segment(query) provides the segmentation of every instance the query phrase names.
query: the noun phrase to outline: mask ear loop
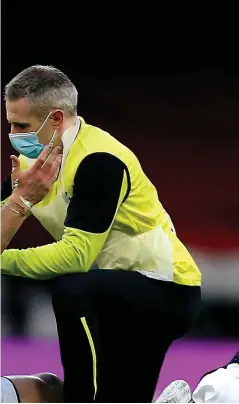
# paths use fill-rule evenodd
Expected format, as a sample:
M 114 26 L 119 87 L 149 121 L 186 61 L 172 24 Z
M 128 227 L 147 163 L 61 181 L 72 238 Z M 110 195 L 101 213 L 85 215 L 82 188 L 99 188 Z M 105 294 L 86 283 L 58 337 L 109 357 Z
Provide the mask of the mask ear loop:
M 51 149 L 53 147 L 53 143 L 56 135 L 56 130 L 55 130 L 51 139 L 48 144 L 48 145 Z
M 60 110 L 57 110 L 53 111 L 49 112 L 49 113 L 38 130 L 34 133 L 37 135 L 45 124 L 48 119 L 50 116 L 52 114 L 58 111 L 62 111 Z M 56 134 L 56 130 L 55 130 L 52 137 L 49 142 L 48 144 L 52 149 L 53 144 Z
M 35 133 L 37 135 L 45 124 L 49 117 L 52 113 L 52 110 L 47 116 L 40 127 Z

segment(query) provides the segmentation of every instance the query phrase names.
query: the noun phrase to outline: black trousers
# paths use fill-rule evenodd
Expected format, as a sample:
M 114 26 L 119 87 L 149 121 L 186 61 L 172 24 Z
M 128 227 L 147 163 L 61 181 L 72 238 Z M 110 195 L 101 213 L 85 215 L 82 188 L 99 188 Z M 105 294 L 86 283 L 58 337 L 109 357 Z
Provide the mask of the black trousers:
M 57 324 L 64 375 L 64 392 L 65 402 L 122 402 L 141 402 L 146 403 L 152 400 L 158 377 L 166 353 L 171 343 L 176 339 L 183 336 L 189 329 L 197 316 L 200 305 L 200 287 L 183 286 L 168 282 L 154 280 L 136 272 L 116 270 L 92 270 L 87 273 L 66 275 L 55 279 L 51 282 L 53 306 Z M 97 382 L 97 393 L 95 390 Z

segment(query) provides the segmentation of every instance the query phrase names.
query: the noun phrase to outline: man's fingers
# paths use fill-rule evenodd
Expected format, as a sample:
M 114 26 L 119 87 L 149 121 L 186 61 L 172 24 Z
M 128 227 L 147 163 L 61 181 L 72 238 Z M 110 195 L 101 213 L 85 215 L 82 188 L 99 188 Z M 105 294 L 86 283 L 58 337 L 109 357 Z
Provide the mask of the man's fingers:
M 62 154 L 61 156 L 60 153 L 61 152 L 61 148 L 59 147 L 55 147 L 48 157 L 40 169 L 46 173 L 48 173 L 51 169 L 52 166 L 54 162 L 58 157 L 60 155 L 60 160 L 61 161 Z
M 12 179 L 12 185 L 13 187 L 16 180 L 17 180 L 21 173 L 20 165 L 20 161 L 18 157 L 14 155 L 11 155 L 10 158 L 11 158 L 12 166 L 11 181 Z
M 16 168 L 20 168 L 20 161 L 18 157 L 14 155 L 11 155 L 10 158 L 12 162 L 12 173 L 15 169 L 16 171 Z
M 62 156 L 60 153 L 56 158 L 52 164 L 51 169 L 52 178 L 51 179 L 52 182 L 55 182 L 58 177 L 61 165 L 62 160 Z
M 39 156 L 36 160 L 36 161 L 31 168 L 32 171 L 36 171 L 41 168 L 44 163 L 49 155 L 52 149 L 52 146 L 47 145 L 43 150 Z

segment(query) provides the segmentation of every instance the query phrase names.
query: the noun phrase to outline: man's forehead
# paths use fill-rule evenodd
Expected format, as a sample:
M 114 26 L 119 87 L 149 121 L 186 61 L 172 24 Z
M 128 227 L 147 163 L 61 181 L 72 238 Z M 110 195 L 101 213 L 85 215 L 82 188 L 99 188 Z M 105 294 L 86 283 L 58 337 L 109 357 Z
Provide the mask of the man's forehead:
M 29 111 L 29 106 L 27 100 L 24 98 L 14 101 L 6 101 L 6 112 L 8 121 L 11 122 L 15 121 L 18 122 L 28 122 L 31 117 Z

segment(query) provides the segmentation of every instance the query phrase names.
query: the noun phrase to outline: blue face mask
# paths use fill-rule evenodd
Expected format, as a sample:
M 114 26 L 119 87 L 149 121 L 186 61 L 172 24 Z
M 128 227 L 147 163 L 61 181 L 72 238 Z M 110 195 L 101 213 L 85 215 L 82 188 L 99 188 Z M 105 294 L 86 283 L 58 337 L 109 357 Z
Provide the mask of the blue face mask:
M 15 150 L 16 150 L 21 154 L 27 157 L 32 159 L 36 159 L 44 149 L 45 145 L 42 144 L 38 142 L 38 138 L 37 135 L 43 127 L 45 124 L 47 120 L 52 113 L 51 111 L 46 118 L 43 123 L 37 131 L 38 132 L 16 133 L 10 133 L 9 136 L 10 141 Z M 53 135 L 49 143 L 50 144 L 54 143 L 53 142 L 55 137 L 56 131 L 54 131 Z

